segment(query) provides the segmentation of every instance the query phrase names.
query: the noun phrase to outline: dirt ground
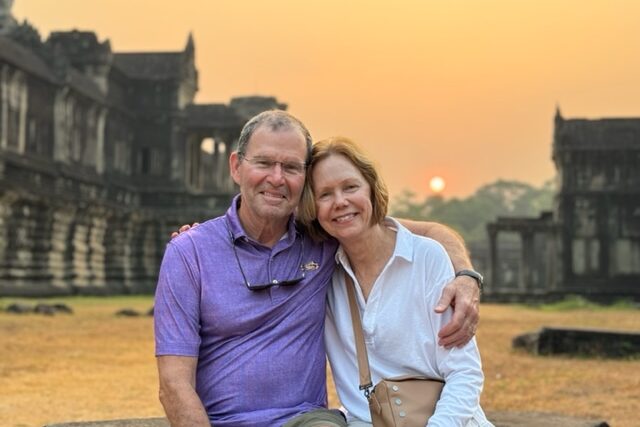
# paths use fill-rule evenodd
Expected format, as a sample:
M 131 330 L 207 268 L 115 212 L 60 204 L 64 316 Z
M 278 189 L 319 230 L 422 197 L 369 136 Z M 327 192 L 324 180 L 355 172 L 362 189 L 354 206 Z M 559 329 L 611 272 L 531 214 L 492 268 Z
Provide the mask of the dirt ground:
M 157 399 L 157 375 L 153 353 L 152 318 L 147 316 L 133 317 L 116 317 L 114 313 L 123 308 L 131 308 L 144 313 L 152 306 L 150 297 L 128 297 L 124 298 L 61 298 L 54 301 L 66 303 L 73 308 L 75 314 L 48 316 L 31 314 L 19 315 L 0 312 L 0 427 L 36 427 L 56 422 L 163 416 L 163 411 Z M 640 311 L 634 309 L 545 311 L 512 305 L 485 305 L 481 309 L 481 324 L 478 335 L 486 379 L 482 402 L 485 410 L 541 411 L 604 419 L 616 427 L 637 426 L 640 409 L 640 359 L 624 360 L 601 360 L 561 357 L 538 357 L 511 350 L 511 339 L 515 335 L 536 330 L 542 326 L 578 326 L 640 331 Z M 329 404 L 339 406 L 335 393 L 332 389 Z M 0 306 L 6 306 L 16 299 L 0 299 Z M 32 304 L 36 301 L 22 301 Z

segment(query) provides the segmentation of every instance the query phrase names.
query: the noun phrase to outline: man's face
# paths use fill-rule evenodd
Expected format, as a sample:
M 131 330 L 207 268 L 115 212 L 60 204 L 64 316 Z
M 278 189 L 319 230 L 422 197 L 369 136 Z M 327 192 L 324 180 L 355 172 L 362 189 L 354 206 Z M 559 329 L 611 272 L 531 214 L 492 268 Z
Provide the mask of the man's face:
M 232 153 L 230 160 L 231 173 L 234 180 L 240 187 L 242 198 L 240 213 L 241 219 L 256 224 L 260 224 L 266 221 L 286 222 L 298 204 L 302 191 L 305 179 L 304 168 L 300 173 L 296 173 L 296 166 L 304 164 L 307 150 L 305 140 L 300 131 L 294 128 L 273 131 L 263 126 L 255 130 L 248 143 L 246 152 L 242 158 L 236 153 Z

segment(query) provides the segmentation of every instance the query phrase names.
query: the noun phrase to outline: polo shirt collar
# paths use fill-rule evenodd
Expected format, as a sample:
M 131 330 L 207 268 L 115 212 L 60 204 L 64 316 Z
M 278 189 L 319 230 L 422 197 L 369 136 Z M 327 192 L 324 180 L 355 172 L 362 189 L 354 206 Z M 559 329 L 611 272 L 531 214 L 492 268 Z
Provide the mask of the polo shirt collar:
M 234 198 L 229 208 L 226 213 L 225 218 L 226 221 L 234 241 L 241 239 L 245 241 L 255 241 L 247 235 L 240 221 L 238 211 L 241 201 L 241 194 L 237 194 Z M 287 232 L 282 236 L 281 240 L 286 240 L 288 245 L 292 244 L 295 240 L 297 231 L 293 213 L 288 220 L 287 228 Z

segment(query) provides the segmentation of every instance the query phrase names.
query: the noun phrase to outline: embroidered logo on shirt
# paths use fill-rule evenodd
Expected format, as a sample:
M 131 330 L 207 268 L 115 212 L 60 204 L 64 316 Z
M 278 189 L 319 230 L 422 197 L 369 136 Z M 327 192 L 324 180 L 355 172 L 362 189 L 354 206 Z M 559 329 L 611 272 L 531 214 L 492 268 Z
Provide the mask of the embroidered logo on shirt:
M 319 268 L 319 264 L 318 263 L 314 261 L 309 261 L 311 262 L 308 262 L 302 266 L 303 271 L 310 271 L 315 270 Z

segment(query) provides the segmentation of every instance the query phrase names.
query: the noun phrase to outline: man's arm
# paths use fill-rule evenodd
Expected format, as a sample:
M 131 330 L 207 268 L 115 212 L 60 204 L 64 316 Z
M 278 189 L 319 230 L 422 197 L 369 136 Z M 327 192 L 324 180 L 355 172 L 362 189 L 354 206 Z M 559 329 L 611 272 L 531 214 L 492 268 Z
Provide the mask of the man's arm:
M 475 334 L 479 319 L 479 305 L 480 291 L 477 283 L 473 278 L 466 276 L 458 276 L 444 288 L 442 295 L 435 309 L 438 314 L 445 311 L 450 304 L 454 310 L 452 319 L 439 332 L 439 344 L 449 348 L 456 346 L 460 347 L 466 344 Z M 442 244 L 449 256 L 456 272 L 465 269 L 472 269 L 471 261 L 463 240 L 459 234 L 450 228 L 436 222 L 413 221 L 403 219 L 398 220 L 413 233 L 431 238 Z
M 173 231 L 170 236 L 171 238 L 172 239 L 176 237 L 180 234 L 189 230 L 189 229 L 197 227 L 199 224 L 198 222 L 194 222 L 192 225 L 186 224 L 182 225 L 178 230 L 179 231 Z
M 195 390 L 195 378 L 197 363 L 197 357 L 171 356 L 158 356 L 157 361 L 160 385 L 159 397 L 171 426 L 176 427 L 212 427 L 203 405 Z

